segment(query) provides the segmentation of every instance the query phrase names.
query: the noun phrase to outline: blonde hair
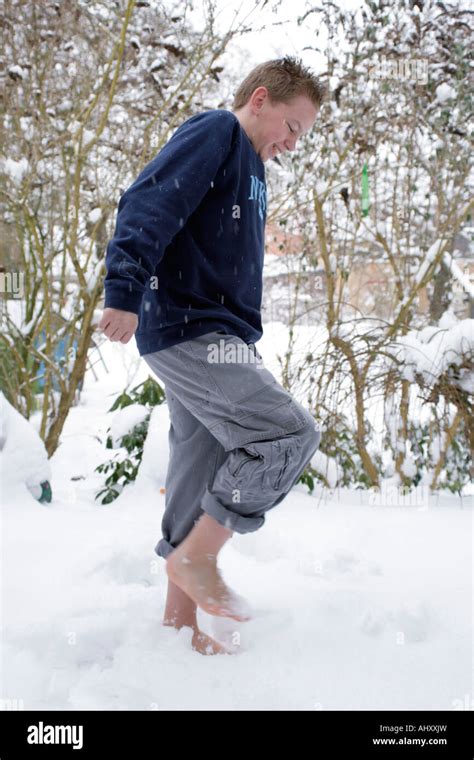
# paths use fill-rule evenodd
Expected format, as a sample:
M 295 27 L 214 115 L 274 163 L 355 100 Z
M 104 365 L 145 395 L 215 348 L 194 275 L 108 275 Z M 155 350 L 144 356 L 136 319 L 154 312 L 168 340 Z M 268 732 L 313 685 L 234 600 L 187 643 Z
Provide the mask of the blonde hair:
M 272 104 L 279 102 L 288 103 L 298 96 L 303 95 L 309 98 L 314 105 L 319 109 L 327 94 L 327 89 L 317 78 L 308 67 L 303 66 L 301 60 L 291 56 L 286 56 L 282 58 L 267 61 L 253 68 L 239 86 L 235 94 L 232 106 L 233 111 L 239 109 L 247 103 L 256 88 L 262 86 L 266 87 Z

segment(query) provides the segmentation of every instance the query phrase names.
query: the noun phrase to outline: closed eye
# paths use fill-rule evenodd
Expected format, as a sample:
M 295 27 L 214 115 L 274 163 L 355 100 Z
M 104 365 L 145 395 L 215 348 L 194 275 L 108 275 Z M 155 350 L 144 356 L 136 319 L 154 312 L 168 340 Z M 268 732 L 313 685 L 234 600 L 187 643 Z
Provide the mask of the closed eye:
M 296 130 L 292 129 L 292 128 L 288 122 L 286 122 L 289 129 L 292 134 L 294 134 Z

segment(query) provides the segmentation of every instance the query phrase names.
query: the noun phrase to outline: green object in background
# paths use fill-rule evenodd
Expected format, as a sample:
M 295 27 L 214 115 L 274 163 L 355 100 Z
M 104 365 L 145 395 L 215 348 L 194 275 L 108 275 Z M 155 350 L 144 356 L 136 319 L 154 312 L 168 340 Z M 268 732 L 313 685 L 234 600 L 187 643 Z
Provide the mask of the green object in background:
M 52 499 L 52 488 L 50 482 L 46 480 L 40 483 L 41 484 L 36 483 L 30 484 L 26 483 L 28 489 L 31 494 L 38 502 L 43 503 L 51 503 Z
M 42 503 L 50 503 L 52 499 L 52 490 L 49 481 L 45 481 L 40 484 L 42 491 L 40 498 L 38 500 Z
M 369 189 L 368 174 L 367 165 L 368 164 L 364 163 L 362 174 L 362 204 L 361 204 L 363 216 L 367 216 L 369 212 L 370 203 L 369 198 Z

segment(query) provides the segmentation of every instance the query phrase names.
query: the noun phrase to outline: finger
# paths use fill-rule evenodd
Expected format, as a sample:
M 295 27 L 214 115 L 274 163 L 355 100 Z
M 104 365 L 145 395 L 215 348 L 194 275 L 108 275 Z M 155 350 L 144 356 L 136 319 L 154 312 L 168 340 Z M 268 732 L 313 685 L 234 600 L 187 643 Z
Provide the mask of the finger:
M 110 324 L 113 320 L 114 314 L 114 312 L 109 309 L 103 309 L 100 320 L 99 321 L 99 326 L 103 327 L 103 328 Z
M 114 327 L 112 324 L 109 328 L 109 333 L 108 331 L 107 335 L 111 341 L 116 341 L 120 339 L 120 329 L 117 325 L 114 329 Z

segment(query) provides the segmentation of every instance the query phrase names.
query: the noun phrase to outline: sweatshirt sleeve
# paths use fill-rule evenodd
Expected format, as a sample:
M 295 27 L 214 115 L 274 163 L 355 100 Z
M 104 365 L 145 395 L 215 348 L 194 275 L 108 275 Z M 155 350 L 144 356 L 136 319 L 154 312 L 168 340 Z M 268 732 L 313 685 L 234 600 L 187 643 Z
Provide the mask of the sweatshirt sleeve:
M 208 192 L 219 168 L 230 150 L 235 119 L 230 111 L 216 109 L 193 116 L 178 128 L 156 157 L 147 165 L 138 177 L 120 198 L 114 235 L 107 245 L 105 261 L 107 271 L 104 281 L 105 296 L 104 307 L 112 307 L 139 314 L 142 299 L 148 278 L 152 276 L 167 247 Z

